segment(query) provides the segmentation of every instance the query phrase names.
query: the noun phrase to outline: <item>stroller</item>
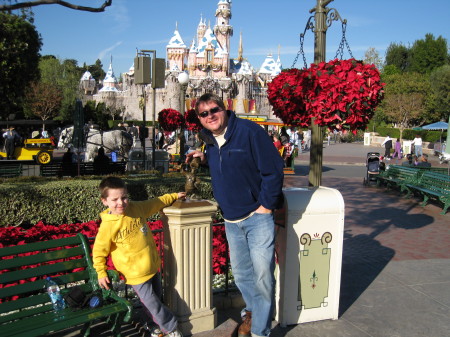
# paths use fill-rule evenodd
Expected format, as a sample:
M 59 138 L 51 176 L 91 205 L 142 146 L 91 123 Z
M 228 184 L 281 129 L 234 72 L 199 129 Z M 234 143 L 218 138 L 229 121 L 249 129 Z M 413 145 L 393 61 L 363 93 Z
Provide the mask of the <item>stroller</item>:
M 376 152 L 369 152 L 367 155 L 366 164 L 367 170 L 366 177 L 364 177 L 363 185 L 369 185 L 371 181 L 376 181 L 376 177 L 380 172 L 381 166 L 380 153 Z

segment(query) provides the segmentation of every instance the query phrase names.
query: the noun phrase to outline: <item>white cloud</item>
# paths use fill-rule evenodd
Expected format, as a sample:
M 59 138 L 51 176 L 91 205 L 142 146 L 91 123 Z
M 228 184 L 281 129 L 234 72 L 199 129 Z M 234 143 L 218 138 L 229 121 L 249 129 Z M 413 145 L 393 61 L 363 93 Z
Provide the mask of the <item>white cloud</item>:
M 114 44 L 114 45 L 103 50 L 99 53 L 98 58 L 98 59 L 102 60 L 105 56 L 105 55 L 109 53 L 119 46 L 123 43 L 123 41 L 119 41 Z

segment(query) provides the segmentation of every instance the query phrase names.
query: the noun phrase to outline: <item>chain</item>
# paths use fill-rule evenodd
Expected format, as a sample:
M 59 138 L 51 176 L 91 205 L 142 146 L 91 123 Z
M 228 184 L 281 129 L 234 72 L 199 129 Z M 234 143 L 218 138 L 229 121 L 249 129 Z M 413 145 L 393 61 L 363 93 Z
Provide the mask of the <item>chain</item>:
M 304 65 L 305 70 L 307 67 L 307 65 L 306 58 L 304 50 L 304 34 L 300 34 L 300 50 L 298 51 L 296 56 L 291 67 L 292 68 L 294 68 L 295 65 L 298 60 L 298 59 L 301 53 L 303 59 Z
M 344 45 L 345 45 L 349 54 L 351 58 L 354 58 L 351 51 L 349 44 L 346 38 L 346 23 L 345 19 L 342 23 L 342 38 L 336 53 L 335 58 L 336 59 L 341 59 L 343 58 L 344 50 Z

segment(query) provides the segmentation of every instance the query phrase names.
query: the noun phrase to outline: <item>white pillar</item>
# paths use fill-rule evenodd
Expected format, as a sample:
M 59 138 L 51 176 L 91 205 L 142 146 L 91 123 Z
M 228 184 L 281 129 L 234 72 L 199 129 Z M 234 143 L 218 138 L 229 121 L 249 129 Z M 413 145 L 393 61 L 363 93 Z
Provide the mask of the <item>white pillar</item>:
M 165 302 L 178 318 L 178 326 L 183 334 L 187 335 L 214 329 L 216 325 L 216 311 L 212 304 L 212 215 L 217 211 L 217 205 L 210 201 L 204 200 L 200 201 L 177 201 L 171 207 L 165 208 L 164 212 L 168 219 L 168 226 L 164 226 L 164 258 Z

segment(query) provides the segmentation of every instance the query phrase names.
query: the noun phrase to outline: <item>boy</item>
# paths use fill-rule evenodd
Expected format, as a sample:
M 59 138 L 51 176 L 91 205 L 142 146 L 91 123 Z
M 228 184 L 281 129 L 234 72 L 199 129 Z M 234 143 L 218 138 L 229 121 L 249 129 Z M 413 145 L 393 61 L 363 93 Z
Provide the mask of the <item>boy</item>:
M 125 278 L 125 282 L 133 287 L 144 307 L 161 329 L 154 329 L 151 336 L 159 337 L 163 336 L 174 337 L 183 337 L 177 328 L 177 322 L 174 315 L 161 301 L 161 285 L 159 271 L 161 261 L 152 234 L 146 223 L 146 219 L 151 215 L 172 204 L 175 200 L 185 198 L 185 192 L 168 194 L 152 199 L 144 201 L 129 201 L 125 183 L 122 179 L 115 177 L 107 177 L 101 181 L 99 186 L 102 203 L 108 208 L 100 214 L 102 221 L 93 248 L 93 255 L 94 267 L 98 274 L 98 281 L 101 288 L 109 289 L 110 283 L 106 271 L 106 260 L 110 253 L 115 267 Z

